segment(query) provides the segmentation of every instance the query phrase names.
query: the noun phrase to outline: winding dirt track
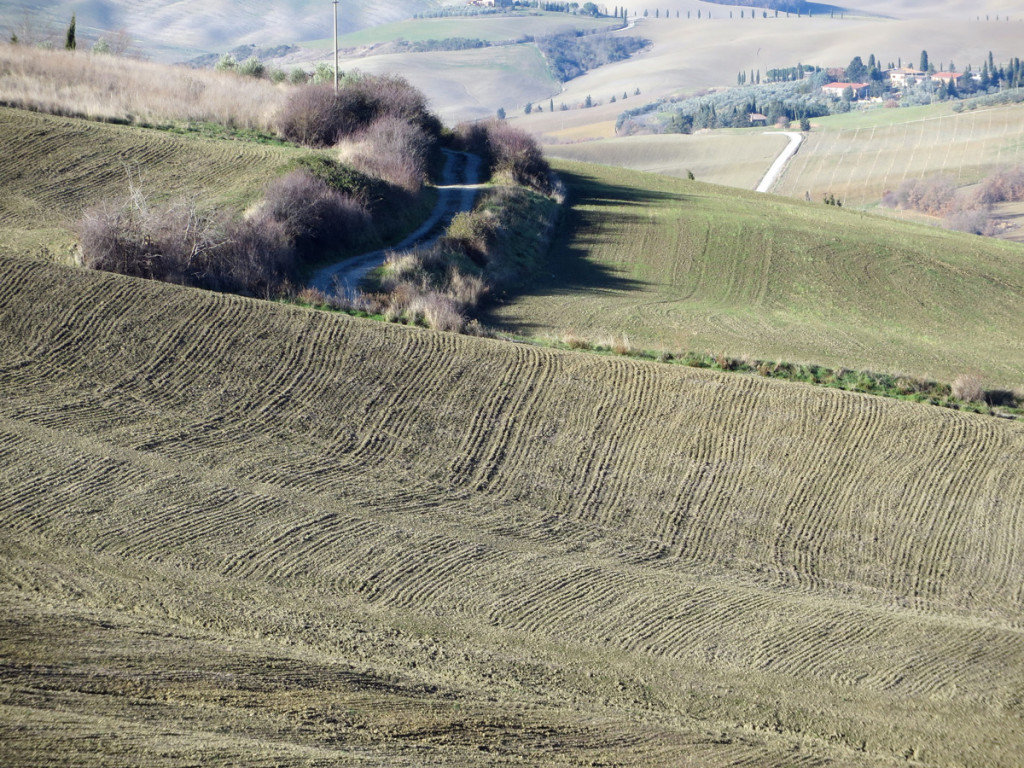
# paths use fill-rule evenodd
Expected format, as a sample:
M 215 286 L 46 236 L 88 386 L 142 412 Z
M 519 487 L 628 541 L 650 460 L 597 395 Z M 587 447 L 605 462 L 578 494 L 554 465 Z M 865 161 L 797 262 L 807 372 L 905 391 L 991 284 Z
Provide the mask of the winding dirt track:
M 480 158 L 471 154 L 445 150 L 446 160 L 442 175 L 443 181 L 435 207 L 430 216 L 418 229 L 392 248 L 378 250 L 332 264 L 317 271 L 310 282 L 311 287 L 330 293 L 352 297 L 357 293 L 359 283 L 371 270 L 383 263 L 390 251 L 398 251 L 431 244 L 439 238 L 453 217 L 458 213 L 471 210 L 479 187 Z

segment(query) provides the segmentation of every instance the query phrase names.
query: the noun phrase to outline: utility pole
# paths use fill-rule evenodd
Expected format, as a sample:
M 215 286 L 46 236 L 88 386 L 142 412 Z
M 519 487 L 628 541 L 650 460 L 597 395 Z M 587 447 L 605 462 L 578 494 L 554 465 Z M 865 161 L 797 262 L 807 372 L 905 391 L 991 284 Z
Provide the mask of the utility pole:
M 339 89 L 339 67 L 338 63 L 339 59 L 338 52 L 338 4 L 339 0 L 333 0 L 334 12 L 334 54 L 335 58 L 334 67 L 334 83 L 336 94 Z

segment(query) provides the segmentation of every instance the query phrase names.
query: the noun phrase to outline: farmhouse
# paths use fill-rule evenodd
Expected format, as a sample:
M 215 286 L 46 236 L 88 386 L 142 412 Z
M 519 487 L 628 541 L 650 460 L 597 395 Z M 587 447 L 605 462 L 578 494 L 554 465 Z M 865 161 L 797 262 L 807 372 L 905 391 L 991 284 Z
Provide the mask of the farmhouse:
M 945 83 L 947 85 L 954 83 L 962 77 L 962 73 L 952 72 L 938 72 L 930 76 L 932 80 Z
M 766 125 L 768 117 L 759 113 L 750 113 L 748 117 L 749 121 L 752 125 Z
M 911 68 L 902 67 L 889 70 L 886 73 L 893 87 L 903 87 L 914 84 L 918 81 L 926 77 L 926 72 Z
M 850 88 L 855 99 L 866 98 L 869 85 L 868 83 L 858 83 L 836 82 L 822 86 L 822 92 L 832 98 L 839 99 L 842 95 L 846 88 Z

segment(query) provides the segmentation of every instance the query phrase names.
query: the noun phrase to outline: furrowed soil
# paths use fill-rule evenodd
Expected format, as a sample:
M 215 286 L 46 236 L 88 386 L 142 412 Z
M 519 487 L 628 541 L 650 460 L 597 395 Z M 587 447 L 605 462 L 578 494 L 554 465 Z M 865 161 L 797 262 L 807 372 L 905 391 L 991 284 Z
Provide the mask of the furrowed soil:
M 1024 563 L 1024 424 L 776 381 L 450 335 L 0 256 L 0 762 L 10 765 L 503 765 L 1017 766 L 1024 747 L 1024 597 L 1020 577 Z
M 71 261 L 76 243 L 71 231 L 84 210 L 103 201 L 125 199 L 131 182 L 156 200 L 183 195 L 197 196 L 204 204 L 243 207 L 257 199 L 268 179 L 277 174 L 304 150 L 290 147 L 174 135 L 164 131 L 98 123 L 80 119 L 59 117 L 0 107 L 0 136 L 5 150 L 0 155 L 0 234 L 0 253 L 37 256 L 58 261 Z
M 1024 306 L 1024 252 L 1020 245 L 891 220 L 861 212 L 621 169 L 556 160 L 553 165 L 568 187 L 572 208 L 550 254 L 550 272 L 538 275 L 530 287 L 495 307 L 486 321 L 511 333 L 559 338 L 568 331 L 594 342 L 625 335 L 635 347 L 676 353 L 689 351 L 929 377 L 951 383 L 960 373 L 977 372 L 991 386 L 1018 388 L 1024 385 L 1024 338 L 1019 329 Z

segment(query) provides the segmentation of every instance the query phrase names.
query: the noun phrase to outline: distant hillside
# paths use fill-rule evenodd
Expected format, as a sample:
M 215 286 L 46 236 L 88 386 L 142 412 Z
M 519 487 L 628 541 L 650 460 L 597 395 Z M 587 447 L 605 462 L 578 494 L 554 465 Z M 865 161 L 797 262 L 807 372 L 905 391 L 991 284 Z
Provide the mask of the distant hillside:
M 102 35 L 107 35 L 123 29 L 143 52 L 158 59 L 176 61 L 201 53 L 222 52 L 240 45 L 274 46 L 330 36 L 333 32 L 333 5 L 317 0 L 291 0 L 270 4 L 241 0 L 187 0 L 170 4 L 156 0 L 91 0 L 85 3 L 61 0 L 51 3 L 30 2 L 0 6 L 0 30 L 17 31 L 23 40 L 52 39 L 60 44 L 72 13 L 77 14 L 78 39 L 89 45 Z M 339 4 L 339 29 L 347 32 L 402 19 L 443 4 L 442 0 L 393 0 L 389 2 Z
M 426 331 L 0 256 L 0 657 L 0 762 L 6 765 L 457 765 L 790 766 L 1017 768 L 1024 745 L 1024 638 L 1020 630 L 1024 425 L 984 417 L 792 384 Z

